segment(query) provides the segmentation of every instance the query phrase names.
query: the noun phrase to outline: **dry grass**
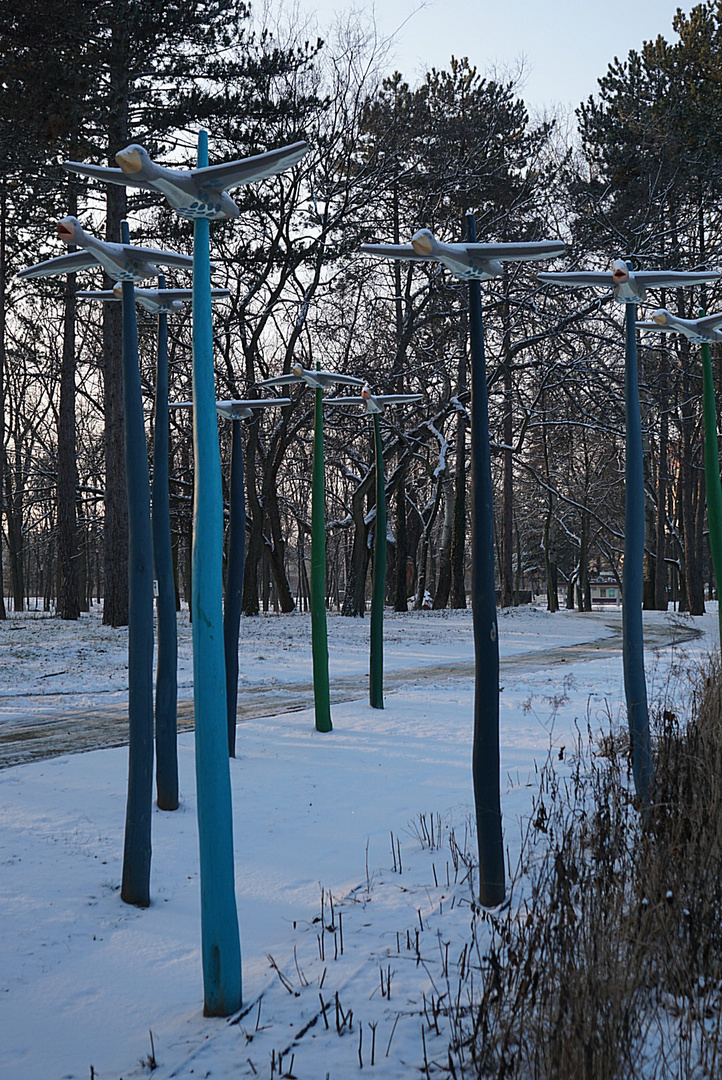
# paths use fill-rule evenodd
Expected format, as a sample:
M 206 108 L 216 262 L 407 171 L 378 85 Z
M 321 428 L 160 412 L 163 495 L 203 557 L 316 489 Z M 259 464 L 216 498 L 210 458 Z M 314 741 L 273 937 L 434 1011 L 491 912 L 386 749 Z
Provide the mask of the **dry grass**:
M 500 913 L 477 912 L 473 940 L 475 963 L 460 973 L 448 1069 L 449 1076 L 501 1080 L 691 1080 L 722 1075 L 722 695 L 719 668 L 713 667 L 698 677 L 688 724 L 667 710 L 655 720 L 656 796 L 653 809 L 642 822 L 631 797 L 624 739 L 616 732 L 578 749 L 571 773 L 561 777 L 550 761 L 528 830 L 510 905 Z

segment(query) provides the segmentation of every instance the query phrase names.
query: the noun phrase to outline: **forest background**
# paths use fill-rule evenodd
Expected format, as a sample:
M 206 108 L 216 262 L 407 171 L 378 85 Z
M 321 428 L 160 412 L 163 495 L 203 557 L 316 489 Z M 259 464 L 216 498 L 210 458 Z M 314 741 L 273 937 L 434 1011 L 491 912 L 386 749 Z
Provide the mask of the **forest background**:
M 462 58 L 412 84 L 400 73 L 385 77 L 384 47 L 362 16 L 350 15 L 328 40 L 306 40 L 283 18 L 264 26 L 241 0 L 40 0 L 32 5 L 6 0 L 0 13 L 0 479 L 3 543 L 0 618 L 40 597 L 45 608 L 71 620 L 102 598 L 108 625 L 127 623 L 127 514 L 124 475 L 119 306 L 78 300 L 77 288 L 110 286 L 90 274 L 23 284 L 16 271 L 59 252 L 52 223 L 71 212 L 97 235 L 118 240 L 120 219 L 129 217 L 133 241 L 191 252 L 191 229 L 150 195 L 94 187 L 61 169 L 66 158 L 106 163 L 128 142 L 142 143 L 157 161 L 192 165 L 197 129 L 210 129 L 212 163 L 306 139 L 312 149 L 292 172 L 234 192 L 241 219 L 213 224 L 214 285 L 231 290 L 215 311 L 217 397 L 253 397 L 260 381 L 297 363 L 363 376 L 378 392 L 423 392 L 422 403 L 384 414 L 384 449 L 389 507 L 387 600 L 395 606 L 465 607 L 468 582 L 469 391 L 465 287 L 433 264 L 384 264 L 358 254 L 364 242 L 405 242 L 422 226 L 449 242 L 463 239 L 465 213 L 474 212 L 480 240 L 564 239 L 569 255 L 558 267 L 600 268 L 620 255 L 647 269 L 721 266 L 722 108 L 722 2 L 706 2 L 676 16 L 671 31 L 608 66 L 596 93 L 575 111 L 532 120 L 513 79 L 486 75 Z M 487 346 L 499 599 L 505 607 L 544 591 L 549 605 L 591 609 L 591 581 L 601 573 L 621 583 L 624 503 L 623 308 L 608 296 L 542 287 L 534 265 L 512 265 L 482 289 Z M 708 552 L 701 431 L 701 363 L 686 337 L 643 338 L 640 361 L 646 497 L 645 607 L 703 612 L 705 596 L 717 595 Z M 248 522 L 243 611 L 290 610 L 308 603 L 313 395 L 303 389 L 285 409 L 263 413 L 244 427 Z M 355 407 L 330 408 L 326 428 L 327 598 L 347 615 L 364 614 L 375 515 L 373 449 L 368 423 Z M 193 462 L 190 418 L 180 409 L 171 418 L 171 514 L 179 601 L 189 595 Z M 170 320 L 171 401 L 190 397 L 190 310 Z M 651 293 L 648 302 L 687 317 L 720 305 L 717 288 Z M 155 320 L 139 311 L 141 368 L 152 458 Z M 222 459 L 229 461 L 229 430 L 220 426 Z M 722 354 L 713 346 L 715 378 L 722 381 Z

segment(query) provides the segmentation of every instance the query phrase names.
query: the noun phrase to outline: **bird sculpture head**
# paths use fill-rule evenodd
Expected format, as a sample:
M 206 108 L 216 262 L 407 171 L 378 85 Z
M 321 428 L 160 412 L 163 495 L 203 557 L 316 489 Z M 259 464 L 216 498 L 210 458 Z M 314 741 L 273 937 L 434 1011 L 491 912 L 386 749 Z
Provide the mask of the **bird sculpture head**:
M 668 319 L 668 312 L 664 309 L 659 309 L 651 314 L 651 318 L 654 322 L 661 326 L 667 325 Z
M 295 362 L 291 369 L 292 374 L 297 377 L 302 377 L 303 373 L 303 367 L 299 362 Z
M 372 396 L 370 387 L 368 383 L 365 383 L 361 391 L 361 397 L 366 401 L 370 400 Z
M 69 245 L 77 243 L 83 237 L 83 230 L 77 218 L 73 216 L 69 216 L 60 220 L 57 224 L 57 233 L 59 238 L 65 243 Z
M 615 285 L 622 285 L 627 283 L 629 279 L 629 275 L 630 265 L 622 259 L 615 259 L 612 264 L 612 276 Z
M 433 254 L 435 243 L 435 239 L 432 232 L 428 229 L 421 229 L 415 233 L 411 240 L 411 244 L 416 254 L 423 257 L 427 257 Z
M 116 154 L 114 158 L 124 174 L 129 176 L 133 176 L 143 171 L 147 171 L 148 167 L 153 165 L 146 150 L 138 144 L 131 144 Z

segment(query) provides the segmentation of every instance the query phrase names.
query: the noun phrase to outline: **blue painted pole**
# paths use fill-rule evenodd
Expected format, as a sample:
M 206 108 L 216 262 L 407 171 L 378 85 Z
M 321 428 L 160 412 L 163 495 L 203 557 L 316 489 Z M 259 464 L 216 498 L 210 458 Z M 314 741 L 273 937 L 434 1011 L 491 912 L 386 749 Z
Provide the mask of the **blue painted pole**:
M 242 423 L 241 419 L 233 419 L 232 423 L 229 507 L 229 525 L 228 554 L 224 616 L 224 633 L 228 736 L 228 748 L 230 757 L 235 757 L 238 683 L 238 655 L 245 555 L 246 512 L 245 505 Z
M 623 668 L 635 790 L 644 806 L 650 803 L 653 780 L 653 771 L 644 663 L 643 620 L 642 614 L 643 602 L 644 514 L 645 499 L 643 469 L 643 458 L 636 339 L 636 304 L 627 302 L 625 314 L 625 395 L 626 429 L 625 496 L 625 535 L 623 577 Z
M 315 727 L 317 731 L 328 732 L 332 730 L 332 723 L 330 707 L 330 697 L 325 588 L 326 562 L 323 411 L 322 389 L 316 388 L 315 395 L 314 440 L 312 474 L 311 578 L 310 583 L 310 593 L 312 632 L 312 651 L 315 711 Z
M 383 626 L 386 580 L 387 523 L 383 451 L 378 413 L 373 413 L 373 423 L 376 473 L 376 509 L 374 559 L 372 582 L 372 596 L 370 626 L 370 664 L 369 697 L 371 707 L 383 710 Z
M 505 877 L 500 794 L 499 706 L 499 657 L 494 562 L 494 527 L 489 435 L 488 400 L 480 288 L 479 282 L 471 280 L 469 284 L 469 312 L 471 347 L 471 591 L 475 657 L 474 730 L 472 764 L 479 858 L 480 902 L 489 908 L 503 902 L 505 895 Z M 466 214 L 467 240 L 476 242 L 476 226 L 473 214 Z
M 195 470 L 192 563 L 192 618 L 196 769 L 201 886 L 202 961 L 204 984 L 204 1015 L 225 1017 L 239 1009 L 242 1001 L 241 950 L 235 894 L 232 807 L 228 750 L 225 670 L 222 624 L 222 569 L 223 507 L 214 376 L 208 219 L 197 218 L 194 223 L 193 312 L 193 401 Z M 200 131 L 198 141 L 198 167 L 208 165 L 207 132 Z
M 153 780 L 153 551 L 150 515 L 150 485 L 138 357 L 136 311 L 133 283 L 124 282 L 122 286 L 122 338 L 123 394 L 125 418 L 125 457 L 128 501 L 129 543 L 129 636 L 128 659 L 129 699 L 129 767 L 121 893 L 124 902 L 145 908 L 150 902 L 151 828 Z M 121 241 L 130 243 L 128 224 L 124 220 L 121 224 Z
M 169 489 L 169 451 L 167 315 L 162 313 L 158 315 L 152 495 L 152 525 L 155 574 L 158 588 L 157 606 L 158 632 L 155 715 L 156 773 L 157 802 L 159 809 L 169 811 L 177 809 L 179 804 L 177 744 L 177 627 L 170 524 Z M 165 289 L 165 277 L 161 274 L 158 279 L 158 288 Z

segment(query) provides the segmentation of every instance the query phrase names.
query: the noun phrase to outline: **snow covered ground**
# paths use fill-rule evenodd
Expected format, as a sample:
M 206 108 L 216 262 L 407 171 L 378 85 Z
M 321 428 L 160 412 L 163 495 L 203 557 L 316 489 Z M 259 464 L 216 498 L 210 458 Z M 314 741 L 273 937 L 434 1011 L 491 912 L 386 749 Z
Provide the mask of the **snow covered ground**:
M 123 904 L 119 898 L 127 753 L 122 747 L 17 766 L 0 771 L 0 1076 L 5 1080 L 124 1080 L 149 1074 L 154 1049 L 157 1077 L 345 1079 L 366 1068 L 385 1080 L 405 1078 L 446 1059 L 447 1022 L 433 1003 L 458 985 L 458 963 L 470 938 L 474 895 L 462 856 L 476 848 L 470 826 L 472 680 L 445 676 L 441 668 L 473 657 L 470 613 L 424 612 L 386 619 L 387 671 L 427 668 L 427 675 L 392 689 L 381 712 L 366 705 L 368 621 L 330 618 L 331 676 L 359 674 L 359 699 L 333 707 L 334 732 L 320 736 L 309 710 L 245 721 L 238 727 L 238 758 L 231 762 L 235 820 L 236 882 L 243 954 L 245 1016 L 228 1021 L 203 1019 L 199 943 L 199 888 L 192 734 L 180 736 L 181 806 L 176 813 L 155 812 L 151 908 L 142 911 Z M 550 662 L 546 650 L 610 637 L 620 625 L 619 611 L 581 614 L 519 609 L 500 614 L 501 679 L 502 805 L 509 866 L 513 868 L 542 763 L 574 746 L 578 731 L 623 717 L 621 656 L 610 650 L 576 661 L 573 649 Z M 125 632 L 103 628 L 96 613 L 73 625 L 29 613 L 0 624 L 0 726 L 23 712 L 93 708 L 126 693 Z M 243 619 L 240 669 L 249 685 L 309 679 L 310 631 L 307 615 Z M 676 675 L 717 646 L 716 610 L 701 618 L 645 613 L 650 697 L 662 698 Z M 190 696 L 190 648 L 186 617 L 181 617 L 181 695 Z M 703 635 L 659 650 L 662 638 L 689 637 L 690 628 Z

